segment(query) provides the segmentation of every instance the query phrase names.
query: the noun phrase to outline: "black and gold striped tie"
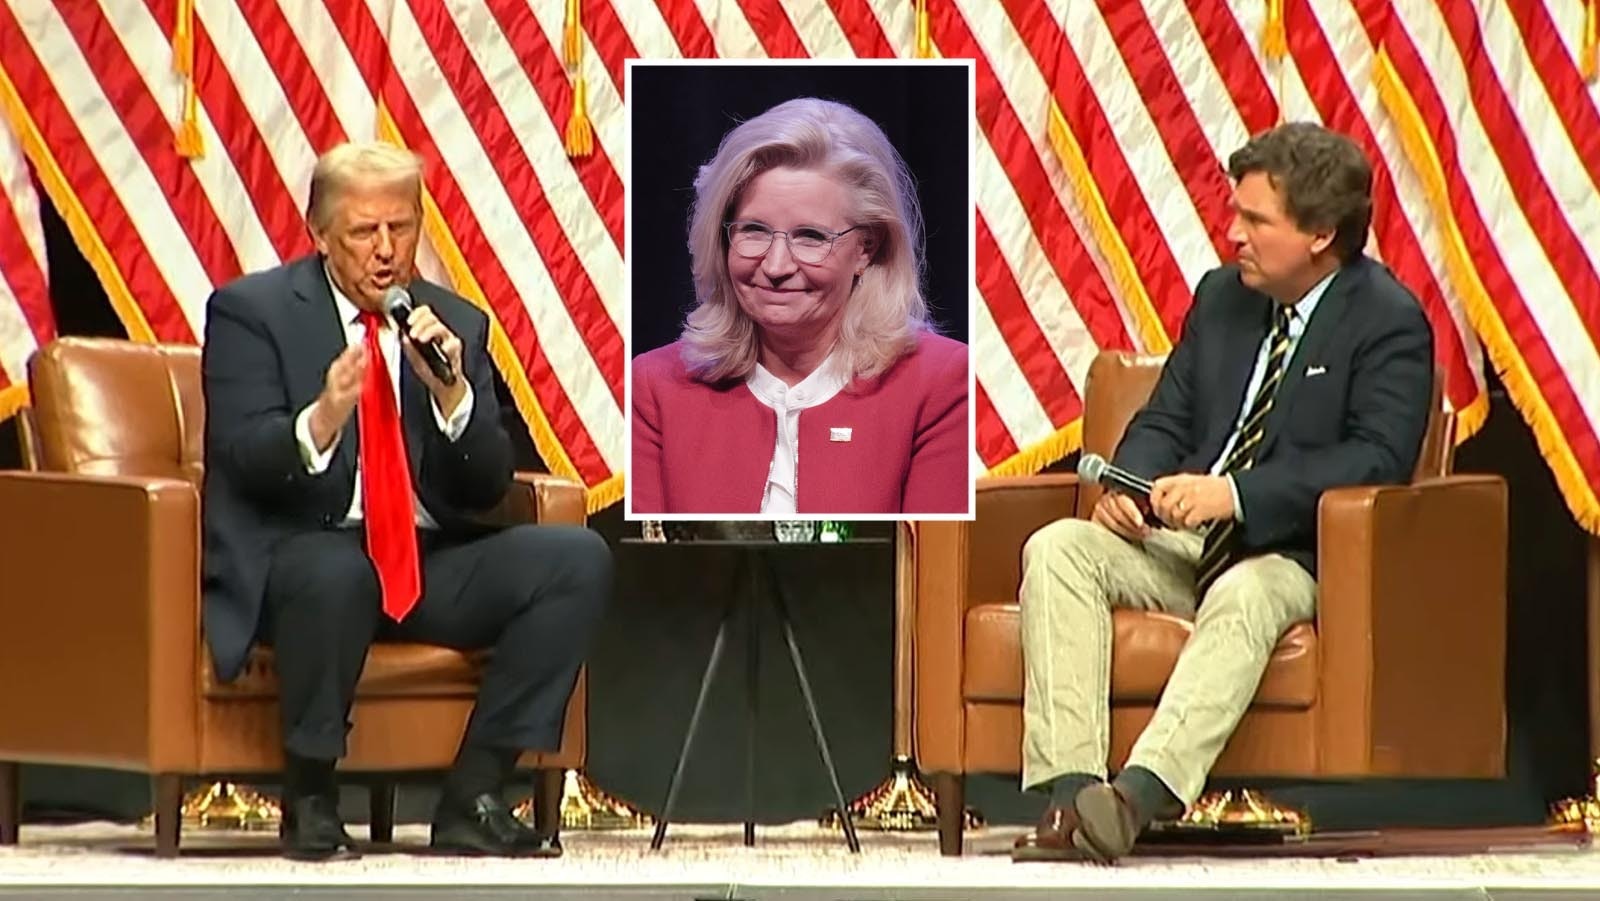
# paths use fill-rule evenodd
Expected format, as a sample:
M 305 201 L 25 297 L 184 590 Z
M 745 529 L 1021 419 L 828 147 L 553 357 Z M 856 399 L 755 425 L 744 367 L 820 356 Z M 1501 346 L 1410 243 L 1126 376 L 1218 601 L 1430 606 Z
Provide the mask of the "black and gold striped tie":
M 1219 473 L 1224 476 L 1249 469 L 1253 464 L 1264 433 L 1264 426 L 1285 371 L 1290 343 L 1289 326 L 1294 313 L 1291 308 L 1278 304 L 1275 309 L 1270 348 L 1262 381 L 1251 401 L 1249 411 L 1239 429 L 1236 440 Z M 1202 597 L 1213 581 L 1237 559 L 1236 520 L 1230 519 L 1218 524 L 1206 534 L 1197 568 L 1197 594 Z

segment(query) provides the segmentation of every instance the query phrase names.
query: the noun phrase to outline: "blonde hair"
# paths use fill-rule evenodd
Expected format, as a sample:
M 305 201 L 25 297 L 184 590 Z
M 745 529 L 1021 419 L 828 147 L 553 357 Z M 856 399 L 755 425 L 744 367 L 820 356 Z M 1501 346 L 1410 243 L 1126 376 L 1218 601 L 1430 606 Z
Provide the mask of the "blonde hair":
M 422 158 L 414 152 L 386 142 L 347 142 L 334 146 L 319 157 L 313 170 L 308 201 L 307 223 L 315 230 L 326 229 L 331 216 L 334 198 L 357 184 L 372 186 L 411 186 L 415 188 L 419 207 L 421 199 Z
M 681 339 L 684 364 L 695 377 L 707 383 L 746 377 L 754 368 L 759 350 L 756 327 L 737 302 L 728 270 L 724 226 L 749 182 L 765 171 L 781 167 L 821 173 L 848 188 L 854 207 L 848 218 L 872 234 L 872 259 L 856 282 L 841 318 L 839 344 L 834 351 L 852 377 L 871 378 L 884 372 L 896 359 L 914 349 L 919 334 L 932 329 L 920 282 L 923 270 L 922 220 L 913 180 L 902 158 L 876 123 L 848 105 L 815 98 L 799 98 L 784 102 L 741 124 L 725 135 L 714 157 L 699 169 L 688 236 L 697 306 L 687 317 Z

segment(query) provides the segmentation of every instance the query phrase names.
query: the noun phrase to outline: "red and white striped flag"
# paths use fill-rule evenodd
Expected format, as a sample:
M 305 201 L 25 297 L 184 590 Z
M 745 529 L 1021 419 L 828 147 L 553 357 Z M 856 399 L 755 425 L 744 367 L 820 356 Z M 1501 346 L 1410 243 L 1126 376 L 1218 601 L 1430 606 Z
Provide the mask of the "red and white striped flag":
M 1375 210 L 1369 252 L 1386 262 L 1418 295 L 1434 326 L 1438 359 L 1463 437 L 1477 429 L 1487 412 L 1478 343 L 1446 290 L 1442 253 L 1419 188 L 1391 134 L 1369 76 L 1374 49 L 1368 28 L 1381 26 L 1384 4 L 1349 1 L 1227 4 L 1210 0 L 1179 3 L 1055 0 L 1048 11 L 1064 28 L 1032 28 L 1027 1 L 1006 2 L 1008 24 L 1048 85 L 1045 117 L 1083 245 L 1060 251 L 1090 257 L 1102 279 L 1061 280 L 1071 293 L 1120 298 L 1138 345 L 1161 351 L 1177 336 L 1199 276 L 1232 256 L 1226 237 L 1230 188 L 1224 167 L 1227 156 L 1254 133 L 1286 120 L 1319 121 L 1356 139 L 1375 164 Z
M 48 271 L 38 198 L 18 136 L 0 118 L 0 421 L 10 416 L 27 403 L 26 364 L 33 351 L 54 337 L 55 329 L 47 282 Z
M 1450 0 L 1398 0 L 1384 34 L 1375 80 L 1426 194 L 1453 285 L 1516 406 L 1526 418 L 1572 513 L 1588 531 L 1600 533 L 1600 352 L 1600 95 L 1593 82 L 1597 36 L 1595 0 L 1548 0 L 1544 3 L 1454 2 Z
M 364 0 L 200 0 L 191 27 L 172 40 L 189 0 L 94 5 L 10 0 L 0 28 L 0 69 L 10 78 L 13 113 L 43 132 L 40 154 L 65 174 L 50 194 L 69 219 L 135 336 L 193 341 L 212 284 L 306 251 L 300 214 L 314 153 L 339 139 L 384 136 L 414 147 L 429 161 L 425 271 L 437 272 L 494 315 L 493 353 L 550 468 L 583 479 L 595 509 L 621 496 L 623 447 L 621 329 L 625 327 L 622 248 L 623 60 L 632 57 L 970 57 L 977 60 L 977 257 L 973 340 L 979 458 L 992 473 L 1033 472 L 1078 446 L 1083 381 L 1101 348 L 1165 350 L 1176 336 L 1199 274 L 1227 257 L 1225 156 L 1255 132 L 1282 119 L 1315 119 L 1353 135 L 1379 164 L 1372 250 L 1419 294 L 1435 327 L 1449 397 L 1468 435 L 1486 413 L 1478 345 L 1463 306 L 1448 234 L 1373 82 L 1375 51 L 1393 26 L 1390 0 L 927 0 L 873 0 L 567 0 Z M 186 160 L 172 148 L 185 117 L 187 76 L 173 68 L 193 45 L 194 127 L 205 156 Z M 592 126 L 592 156 L 568 156 L 562 138 L 580 134 Z M 1547 0 L 1563 19 L 1588 0 Z
M 39 136 L 29 149 L 52 197 L 101 279 L 132 338 L 191 343 L 204 333 L 204 304 L 213 288 L 244 272 L 267 268 L 310 251 L 302 212 L 316 154 L 341 140 L 384 137 L 411 146 L 427 160 L 423 273 L 444 279 L 492 314 L 491 351 L 549 468 L 584 482 L 593 509 L 621 498 L 624 431 L 622 411 L 622 186 L 609 157 L 621 148 L 617 94 L 606 90 L 594 104 L 601 140 L 592 156 L 571 160 L 561 146 L 574 95 L 559 52 L 564 24 L 560 4 L 507 2 L 260 0 L 153 0 L 102 4 L 8 0 L 0 9 L 0 99 L 18 130 Z

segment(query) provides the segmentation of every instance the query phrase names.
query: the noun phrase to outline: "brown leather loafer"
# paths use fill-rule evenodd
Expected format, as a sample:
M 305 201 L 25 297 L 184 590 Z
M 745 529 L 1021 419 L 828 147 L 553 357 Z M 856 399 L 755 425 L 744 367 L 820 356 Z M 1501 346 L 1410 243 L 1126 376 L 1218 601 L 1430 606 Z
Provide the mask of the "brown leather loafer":
M 1018 838 L 1013 846 L 1012 857 L 1014 861 L 1084 861 L 1093 859 L 1073 845 L 1072 834 L 1078 827 L 1078 817 L 1072 806 L 1052 804 L 1044 812 L 1034 830 Z
M 1073 846 L 1099 860 L 1108 863 L 1129 854 L 1140 831 L 1140 824 L 1132 802 L 1114 784 L 1099 783 L 1085 787 L 1076 795 L 1073 806 L 1079 825 L 1072 835 Z

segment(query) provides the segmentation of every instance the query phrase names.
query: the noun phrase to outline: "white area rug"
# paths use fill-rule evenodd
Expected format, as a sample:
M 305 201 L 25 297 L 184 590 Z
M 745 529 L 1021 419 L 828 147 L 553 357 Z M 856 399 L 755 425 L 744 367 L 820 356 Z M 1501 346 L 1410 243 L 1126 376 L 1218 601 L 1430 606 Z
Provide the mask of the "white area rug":
M 1078 888 L 1421 889 L 1600 888 L 1600 851 L 1512 852 L 1492 855 L 1366 859 L 1344 862 L 1328 859 L 1135 858 L 1112 867 L 1077 864 L 1013 864 L 1005 854 L 1020 828 L 994 828 L 972 834 L 964 858 L 941 858 L 934 835 L 862 832 L 863 854 L 851 856 L 839 835 L 808 823 L 758 828 L 756 848 L 743 847 L 740 826 L 673 825 L 662 852 L 650 852 L 648 831 L 564 833 L 565 857 L 555 860 L 437 858 L 414 854 L 427 844 L 426 826 L 399 826 L 394 850 L 369 850 L 361 860 L 318 865 L 296 863 L 277 858 L 275 834 L 186 831 L 180 860 L 155 860 L 150 835 L 133 826 L 98 823 L 68 826 L 24 826 L 20 846 L 0 849 L 0 886 L 60 885 L 407 886 L 639 886 L 898 887 L 912 889 L 1072 887 Z M 365 828 L 350 830 L 360 840 Z

